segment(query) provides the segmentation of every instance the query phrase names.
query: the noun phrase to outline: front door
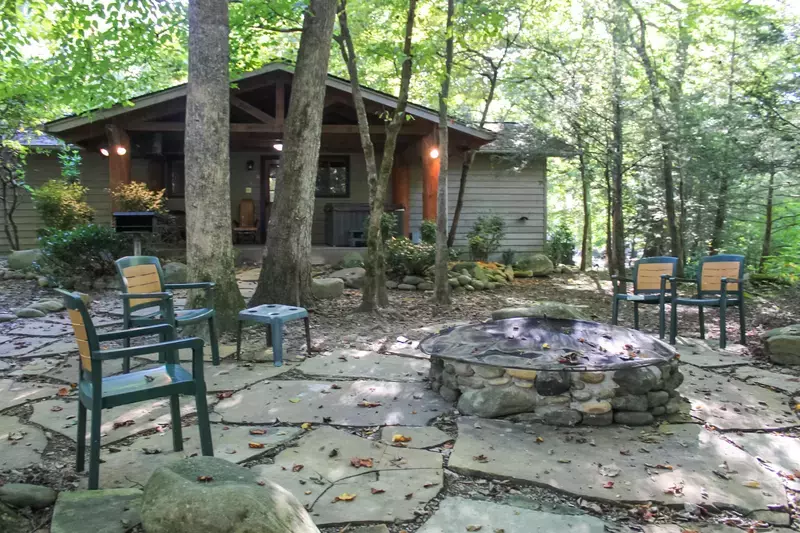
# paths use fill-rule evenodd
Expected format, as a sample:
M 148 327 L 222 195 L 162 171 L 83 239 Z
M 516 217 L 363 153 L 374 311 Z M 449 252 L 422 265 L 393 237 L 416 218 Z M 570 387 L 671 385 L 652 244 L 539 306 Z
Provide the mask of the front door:
M 276 179 L 279 167 L 279 158 L 276 156 L 261 156 L 260 190 L 259 207 L 259 223 L 258 225 L 259 239 L 262 244 L 266 241 L 267 228 L 271 210 L 271 205 L 274 200 Z

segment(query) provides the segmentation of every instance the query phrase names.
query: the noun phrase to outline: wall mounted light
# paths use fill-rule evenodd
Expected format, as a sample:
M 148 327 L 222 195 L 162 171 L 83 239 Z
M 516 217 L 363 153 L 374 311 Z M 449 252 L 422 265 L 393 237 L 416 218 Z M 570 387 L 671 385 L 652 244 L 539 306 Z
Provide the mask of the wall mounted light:
M 117 154 L 118 155 L 123 156 L 127 153 L 127 149 L 124 146 L 118 145 L 115 150 Z
M 248 171 L 252 171 L 254 168 L 254 161 L 252 160 L 248 160 L 246 163 L 246 168 Z
M 283 149 L 283 144 L 281 143 L 275 143 L 273 146 L 273 148 L 277 151 L 282 151 Z
M 432 159 L 435 159 L 439 157 L 440 153 L 439 154 L 439 149 L 436 147 L 434 147 L 430 150 L 429 154 Z
M 101 147 L 99 151 L 103 156 L 107 157 L 109 156 L 109 152 L 107 148 L 105 147 Z

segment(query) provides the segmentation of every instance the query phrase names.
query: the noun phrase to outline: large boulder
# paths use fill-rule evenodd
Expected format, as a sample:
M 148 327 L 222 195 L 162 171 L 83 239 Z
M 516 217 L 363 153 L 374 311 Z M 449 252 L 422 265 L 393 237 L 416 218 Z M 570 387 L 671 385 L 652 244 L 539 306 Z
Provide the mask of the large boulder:
M 186 283 L 188 279 L 188 269 L 185 264 L 178 262 L 171 262 L 163 265 L 164 282 L 168 284 L 173 283 Z
M 492 320 L 498 320 L 508 318 L 528 317 L 562 319 L 586 320 L 588 319 L 577 307 L 559 302 L 545 301 L 535 303 L 528 307 L 517 307 L 505 308 L 492 312 Z
M 328 275 L 328 278 L 335 278 L 342 279 L 346 287 L 358 289 L 362 288 L 365 282 L 366 270 L 361 267 L 353 267 L 351 268 L 345 268 L 334 272 Z
M 140 513 L 144 530 L 148 533 L 279 533 L 319 533 L 307 511 L 291 493 L 274 483 L 261 481 L 257 475 L 250 470 L 219 458 L 199 456 L 182 460 L 161 467 L 154 472 L 145 487 Z
M 36 485 L 20 483 L 8 483 L 0 487 L 0 502 L 19 508 L 42 509 L 51 506 L 55 502 L 57 495 L 56 491 L 48 487 Z
M 28 250 L 21 250 L 12 252 L 8 259 L 8 268 L 12 270 L 16 270 L 20 271 L 25 270 L 29 270 L 33 268 L 33 264 L 41 260 L 41 250 L 37 249 L 30 249 Z
M 492 418 L 525 412 L 534 411 L 537 401 L 537 394 L 533 389 L 518 387 L 514 385 L 506 385 L 502 386 L 490 386 L 479 389 L 470 389 L 461 394 L 457 406 L 459 411 L 464 414 L 477 416 L 485 418 Z
M 333 299 L 342 295 L 344 290 L 345 282 L 340 278 L 314 278 L 312 281 L 312 295 L 318 299 Z
M 767 331 L 762 337 L 765 345 L 765 350 L 772 362 L 781 364 L 794 365 L 800 364 L 800 324 L 795 324 Z
M 554 272 L 554 266 L 550 258 L 543 254 L 535 254 L 530 258 L 531 270 L 533 276 L 548 276 Z

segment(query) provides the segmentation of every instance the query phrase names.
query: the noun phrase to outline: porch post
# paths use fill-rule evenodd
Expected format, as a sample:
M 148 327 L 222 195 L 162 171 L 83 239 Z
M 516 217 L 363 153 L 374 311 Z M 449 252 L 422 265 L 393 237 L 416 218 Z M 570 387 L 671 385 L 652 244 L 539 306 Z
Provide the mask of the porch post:
M 410 231 L 410 169 L 407 162 L 402 158 L 396 156 L 392 172 L 392 203 L 401 205 L 404 209 L 402 224 L 402 235 L 408 238 Z
M 422 138 L 420 142 L 421 150 L 422 173 L 423 187 L 423 220 L 435 220 L 437 213 L 437 202 L 440 162 L 438 153 L 438 147 L 436 129 L 432 133 Z M 436 149 L 437 152 L 431 152 Z M 435 158 L 432 153 L 437 156 Z
M 109 191 L 111 192 L 121 185 L 130 183 L 131 179 L 131 148 L 129 136 L 126 131 L 115 125 L 106 125 L 106 133 L 108 144 L 109 174 Z M 119 207 L 112 195 L 112 212 L 117 211 Z

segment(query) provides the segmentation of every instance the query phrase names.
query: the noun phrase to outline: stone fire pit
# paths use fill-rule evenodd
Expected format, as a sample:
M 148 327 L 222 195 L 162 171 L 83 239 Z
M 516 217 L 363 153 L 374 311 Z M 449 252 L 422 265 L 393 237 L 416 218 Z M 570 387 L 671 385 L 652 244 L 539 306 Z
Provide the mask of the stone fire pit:
M 684 379 L 678 368 L 677 353 L 671 346 L 639 331 L 590 321 L 538 318 L 511 318 L 483 323 L 449 328 L 424 340 L 420 345 L 421 350 L 431 356 L 430 377 L 433 389 L 447 400 L 457 402 L 458 410 L 465 414 L 489 418 L 513 415 L 518 419 L 564 426 L 585 425 L 608 425 L 613 422 L 629 425 L 644 425 L 652 423 L 656 417 L 678 412 L 681 401 L 677 389 Z

